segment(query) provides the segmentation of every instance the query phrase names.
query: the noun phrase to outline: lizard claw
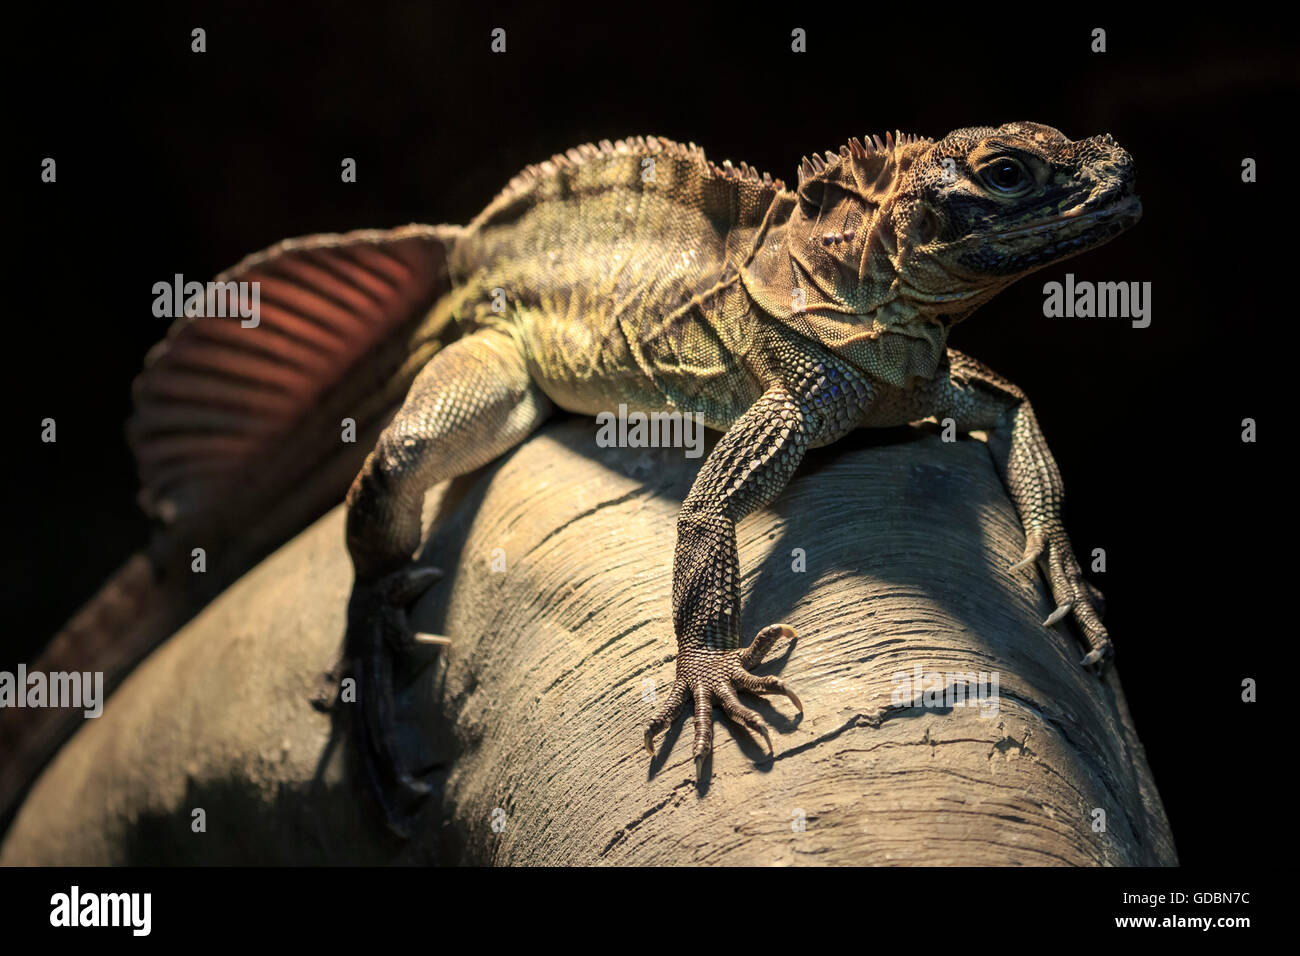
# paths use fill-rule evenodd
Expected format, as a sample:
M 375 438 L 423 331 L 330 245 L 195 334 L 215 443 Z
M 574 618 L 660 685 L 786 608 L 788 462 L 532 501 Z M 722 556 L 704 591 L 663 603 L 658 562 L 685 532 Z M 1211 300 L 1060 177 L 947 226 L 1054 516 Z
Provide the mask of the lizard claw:
M 1010 571 L 1044 558 L 1050 590 L 1057 606 L 1043 622 L 1044 626 L 1053 626 L 1071 616 L 1079 628 L 1089 650 L 1080 664 L 1100 676 L 1104 673 L 1114 656 L 1113 646 L 1101 619 L 1104 603 L 1100 590 L 1085 580 L 1068 538 L 1063 528 L 1058 527 L 1044 533 L 1032 532 L 1026 545 L 1025 558 Z
M 1063 619 L 1073 610 L 1074 602 L 1070 601 L 1057 607 L 1043 622 L 1043 626 L 1049 627 L 1054 625 Z
M 1042 535 L 1034 533 L 1029 535 L 1021 560 L 1008 568 L 1008 573 L 1013 573 L 1032 566 L 1040 559 L 1046 546 L 1046 540 Z
M 713 733 L 712 707 L 716 702 L 727 715 L 764 740 L 769 758 L 775 755 L 769 732 L 758 714 L 742 704 L 736 694 L 737 689 L 757 694 L 782 694 L 789 698 L 801 715 L 803 711 L 801 699 L 776 676 L 756 676 L 748 670 L 760 664 L 777 639 L 783 636 L 794 638 L 797 632 L 785 625 L 773 625 L 760 632 L 748 648 L 732 650 L 714 650 L 703 648 L 689 648 L 678 652 L 677 674 L 667 698 L 651 720 L 645 732 L 645 746 L 652 754 L 654 737 L 668 726 L 680 711 L 688 693 L 694 698 L 694 741 L 693 750 L 697 779 L 704 779 L 704 769 L 712 751 Z
M 1093 671 L 1099 676 L 1104 674 L 1114 656 L 1113 646 L 1108 640 L 1105 644 L 1089 652 L 1081 661 L 1081 665 L 1088 669 Z

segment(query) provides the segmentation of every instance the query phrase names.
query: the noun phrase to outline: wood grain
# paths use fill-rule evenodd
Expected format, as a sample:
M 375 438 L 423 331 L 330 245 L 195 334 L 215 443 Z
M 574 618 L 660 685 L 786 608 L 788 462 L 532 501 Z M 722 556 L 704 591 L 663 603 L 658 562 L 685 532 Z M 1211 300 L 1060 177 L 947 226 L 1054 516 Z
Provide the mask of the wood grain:
M 943 442 L 927 428 L 859 435 L 811 454 L 786 495 L 739 526 L 745 639 L 767 623 L 789 622 L 801 635 L 759 673 L 779 673 L 804 699 L 802 719 L 784 698 L 749 700 L 771 728 L 776 758 L 719 715 L 710 782 L 696 784 L 688 718 L 678 719 L 650 758 L 640 742 L 654 689 L 665 691 L 673 675 L 669 598 L 675 514 L 698 464 L 669 449 L 598 449 L 590 422 L 568 419 L 549 426 L 504 461 L 452 484 L 424 558 L 448 573 L 413 611 L 416 626 L 454 640 L 414 677 L 403 696 L 408 747 L 443 768 L 415 839 L 404 844 L 383 831 L 352 773 L 346 717 L 333 722 L 307 704 L 338 649 L 350 577 L 338 508 L 261 564 L 148 659 L 47 768 L 0 849 L 0 863 L 216 863 L 421 862 L 484 864 L 615 864 L 1174 865 L 1177 861 L 1165 814 L 1113 672 L 1103 683 L 1077 666 L 1082 652 L 1070 630 L 1040 626 L 1050 607 L 1039 575 L 1005 573 L 1023 548 L 1023 533 L 981 441 Z M 900 679 L 921 674 L 997 674 L 999 696 L 984 706 L 935 706 Z M 206 809 L 207 833 L 191 832 L 193 808 Z M 1115 633 L 1121 666 L 1126 634 Z

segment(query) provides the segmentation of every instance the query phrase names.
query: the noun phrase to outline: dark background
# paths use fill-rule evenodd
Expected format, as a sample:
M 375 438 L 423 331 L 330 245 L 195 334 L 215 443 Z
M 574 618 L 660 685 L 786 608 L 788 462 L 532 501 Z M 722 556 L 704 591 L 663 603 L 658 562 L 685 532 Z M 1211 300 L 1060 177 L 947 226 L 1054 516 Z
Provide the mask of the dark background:
M 51 7 L 34 12 L 12 34 L 10 176 L 17 215 L 5 330 L 5 405 L 14 435 L 3 479 L 8 514 L 0 592 L 8 626 L 0 669 L 27 659 L 147 536 L 122 427 L 130 409 L 129 383 L 168 322 L 151 316 L 152 284 L 178 273 L 200 281 L 282 237 L 420 222 L 466 222 L 523 166 L 582 142 L 650 132 L 703 145 L 713 159 L 743 160 L 792 181 L 798 157 L 886 127 L 938 137 L 955 127 L 1032 119 L 1077 138 L 1110 131 L 1136 158 L 1144 221 L 1106 247 L 1020 282 L 955 330 L 951 342 L 1015 380 L 1030 396 L 1068 484 L 1068 527 L 1080 555 L 1106 548 L 1107 618 L 1129 700 L 1185 864 L 1247 862 L 1258 852 L 1280 807 L 1258 795 L 1285 755 L 1265 750 L 1263 706 L 1240 703 L 1241 679 L 1259 679 L 1265 702 L 1278 691 L 1268 677 L 1285 666 L 1274 651 L 1293 629 L 1282 579 L 1289 497 L 1262 458 L 1291 422 L 1274 412 L 1277 387 L 1289 378 L 1290 291 L 1300 267 L 1284 228 L 1294 212 L 1296 53 L 1280 24 L 1144 22 L 1131 11 L 1050 17 L 1037 6 L 965 6 L 959 15 L 926 3 L 892 23 L 871 4 L 785 6 L 774 16 L 738 3 L 727 13 L 631 2 L 585 13 L 566 3 L 529 11 L 472 3 L 448 6 L 327 3 L 298 7 L 176 5 L 159 13 L 92 22 Z M 1041 285 L 1070 271 L 1079 279 L 1152 282 L 1153 325 L 1141 331 L 1118 319 L 1045 320 Z M 1242 184 L 1239 169 L 1243 156 L 1258 159 L 1260 183 Z M 1259 420 L 1261 444 L 1240 442 L 1240 421 Z M 57 185 L 38 182 L 42 157 L 57 158 Z M 492 27 L 508 29 L 508 53 L 488 52 Z M 358 159 L 359 183 L 339 182 L 342 157 Z M 1107 29 L 1109 53 L 1089 53 L 1091 28 Z M 808 54 L 789 52 L 791 28 L 808 30 Z M 39 442 L 39 421 L 57 419 L 58 444 Z M 208 53 L 190 53 L 192 27 L 208 30 Z

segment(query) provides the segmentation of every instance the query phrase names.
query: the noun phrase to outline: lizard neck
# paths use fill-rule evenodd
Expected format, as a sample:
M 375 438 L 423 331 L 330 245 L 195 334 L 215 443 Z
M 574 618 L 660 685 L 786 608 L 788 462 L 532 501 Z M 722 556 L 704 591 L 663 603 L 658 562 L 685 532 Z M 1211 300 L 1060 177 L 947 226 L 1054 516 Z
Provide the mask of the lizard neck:
M 897 242 L 888 223 L 874 223 L 860 234 L 830 246 L 812 245 L 794 216 L 796 196 L 785 191 L 776 198 L 756 239 L 753 255 L 741 270 L 741 281 L 756 309 L 768 319 L 823 347 L 871 377 L 898 387 L 908 387 L 933 376 L 944 354 L 949 321 L 926 304 L 907 294 L 897 272 Z

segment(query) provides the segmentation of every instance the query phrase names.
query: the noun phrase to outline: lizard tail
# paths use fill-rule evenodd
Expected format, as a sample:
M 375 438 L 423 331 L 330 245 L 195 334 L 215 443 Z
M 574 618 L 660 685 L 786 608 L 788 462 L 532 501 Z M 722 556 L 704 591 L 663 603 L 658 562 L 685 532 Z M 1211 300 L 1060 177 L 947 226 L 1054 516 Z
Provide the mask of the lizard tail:
M 170 633 L 171 622 L 178 619 L 180 593 L 163 586 L 148 555 L 139 553 L 131 557 L 48 643 L 28 671 L 48 674 L 78 672 L 82 674 L 83 699 L 70 707 L 6 707 L 0 714 L 0 833 L 8 826 L 19 801 L 38 772 L 84 717 L 84 708 L 91 705 L 85 696 L 94 686 L 87 674 L 103 672 L 105 693 L 112 675 L 120 677 L 146 652 Z
M 288 240 L 245 259 L 204 286 L 179 286 L 154 301 L 178 317 L 164 339 L 151 350 L 133 387 L 135 410 L 126 431 L 140 471 L 140 504 L 156 525 L 148 551 L 133 556 L 50 641 L 28 672 L 102 672 L 105 693 L 120 683 L 133 666 L 261 558 L 338 502 L 421 367 L 459 334 L 445 297 L 451 285 L 446 262 L 461 227 L 413 225 L 387 231 L 370 230 Z M 36 775 L 84 716 L 82 708 L 0 708 L 0 833 Z

